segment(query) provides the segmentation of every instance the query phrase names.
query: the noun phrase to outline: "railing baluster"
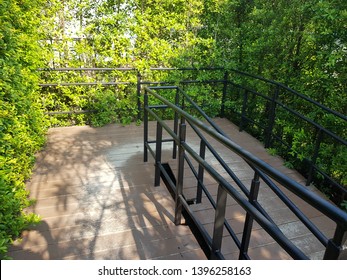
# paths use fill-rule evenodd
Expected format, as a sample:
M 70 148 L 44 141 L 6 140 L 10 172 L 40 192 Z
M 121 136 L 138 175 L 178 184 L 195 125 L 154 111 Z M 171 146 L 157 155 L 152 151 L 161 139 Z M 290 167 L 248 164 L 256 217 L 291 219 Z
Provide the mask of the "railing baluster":
M 159 186 L 160 184 L 160 169 L 162 150 L 162 127 L 160 123 L 158 122 L 157 121 L 156 140 L 156 148 L 155 171 L 155 179 L 154 186 Z
M 137 72 L 137 110 L 138 108 L 137 120 L 140 120 L 141 118 L 141 76 L 140 72 Z
M 147 147 L 148 141 L 148 110 L 147 112 L 148 104 L 148 94 L 146 89 L 145 88 L 144 101 L 144 162 L 147 162 L 148 160 L 148 151 Z
M 343 227 L 337 226 L 333 239 L 329 240 L 328 245 L 327 245 L 324 257 L 325 260 L 336 260 L 342 257 L 342 259 L 347 259 L 347 231 L 342 228 Z
M 242 239 L 239 257 L 240 260 L 244 259 L 248 259 L 248 254 L 247 254 L 249 246 L 251 236 L 251 232 L 253 227 L 253 222 L 254 220 L 252 216 L 247 212 L 246 216 L 245 221 Z M 249 197 L 249 202 L 250 202 L 254 205 L 257 200 L 259 192 L 260 181 L 259 180 L 259 176 L 258 172 L 255 172 L 254 177 L 252 180 L 250 192 Z
M 174 132 L 177 136 L 178 130 L 178 114 L 175 110 L 174 117 Z M 177 155 L 177 145 L 175 141 L 173 141 L 173 156 L 172 154 L 173 159 L 175 159 Z M 177 86 L 175 97 L 175 105 L 178 106 L 179 106 L 179 89 Z
M 219 259 L 218 255 L 221 255 L 221 250 L 223 235 L 226 207 L 227 197 L 227 193 L 221 185 L 219 185 L 218 188 L 216 207 L 214 225 L 213 235 L 212 246 L 211 258 L 214 259 Z
M 272 137 L 272 131 L 275 124 L 276 110 L 276 105 L 277 105 L 276 101 L 278 97 L 279 93 L 279 85 L 276 85 L 275 90 L 270 102 L 271 102 L 270 105 L 268 119 L 268 124 L 265 130 L 265 139 L 264 144 L 265 148 L 267 148 L 271 147 Z
M 186 124 L 184 123 L 184 119 L 181 119 L 181 123 L 179 129 L 179 140 L 180 142 L 178 148 L 178 166 L 177 181 L 176 185 L 175 204 L 175 225 L 177 225 L 181 224 L 182 210 L 182 206 L 181 197 L 183 194 L 183 190 L 184 168 L 184 161 L 185 151 L 182 145 L 183 141 L 184 143 L 186 139 Z
M 202 165 L 199 165 L 198 172 L 198 181 L 197 188 L 196 203 L 201 203 L 202 199 L 202 188 L 201 183 L 203 183 L 204 173 L 204 169 Z M 206 144 L 205 143 L 203 140 L 201 140 L 200 145 L 200 157 L 203 159 L 205 159 Z

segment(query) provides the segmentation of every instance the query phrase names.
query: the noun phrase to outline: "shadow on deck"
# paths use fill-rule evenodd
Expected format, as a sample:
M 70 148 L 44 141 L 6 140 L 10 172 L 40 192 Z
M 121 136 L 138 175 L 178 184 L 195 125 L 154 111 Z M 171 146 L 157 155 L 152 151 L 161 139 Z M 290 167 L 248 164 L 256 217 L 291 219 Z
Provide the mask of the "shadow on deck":
M 37 163 L 31 180 L 27 185 L 32 197 L 38 202 L 29 209 L 42 217 L 42 222 L 34 228 L 23 233 L 21 242 L 17 242 L 9 249 L 9 256 L 15 259 L 207 259 L 187 225 L 174 226 L 174 202 L 163 184 L 159 187 L 154 187 L 154 162 L 143 163 L 143 126 L 124 126 L 112 124 L 101 128 L 81 127 L 53 128 L 49 131 L 47 145 L 37 156 Z M 322 259 L 324 247 L 312 238 L 312 234 L 302 227 L 297 218 L 286 209 L 275 196 L 264 190 L 260 198 L 265 209 L 270 212 L 282 231 L 311 258 Z M 216 123 L 235 141 L 251 152 L 300 183 L 304 183 L 304 178 L 296 172 L 285 167 L 282 159 L 268 154 L 262 144 L 244 132 L 240 133 L 235 125 L 224 119 L 215 119 Z M 260 227 L 254 226 L 249 253 L 256 259 L 288 259 L 289 257 Z M 334 224 L 320 213 L 302 201 L 296 201 L 303 212 L 328 236 L 333 236 Z M 227 218 L 238 234 L 242 233 L 245 213 L 234 201 L 228 200 Z M 226 161 L 248 186 L 253 174 L 246 165 L 233 154 Z M 202 204 L 194 206 L 197 214 L 202 220 L 207 230 L 212 231 L 213 211 Z M 224 253 L 230 260 L 238 257 L 237 249 L 230 240 L 226 239 L 223 243 Z M 185 191 L 188 196 L 196 184 L 187 176 Z M 154 135 L 155 123 L 150 122 L 150 132 Z M 216 195 L 215 185 L 210 184 L 211 193 Z

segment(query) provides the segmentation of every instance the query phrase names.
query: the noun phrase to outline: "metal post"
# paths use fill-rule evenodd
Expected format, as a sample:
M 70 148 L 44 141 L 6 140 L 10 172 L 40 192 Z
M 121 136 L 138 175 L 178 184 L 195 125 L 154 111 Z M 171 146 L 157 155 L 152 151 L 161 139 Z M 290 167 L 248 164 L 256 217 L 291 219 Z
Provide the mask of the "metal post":
M 140 72 L 137 72 L 137 106 L 138 112 L 137 119 L 138 121 L 141 120 L 141 76 Z
M 347 258 L 347 243 L 346 245 L 347 239 L 347 231 L 343 229 L 339 226 L 337 226 L 333 239 L 330 239 L 326 248 L 325 254 L 324 256 L 324 260 L 335 260 Z
M 178 130 L 178 114 L 175 110 L 174 117 L 174 132 L 177 136 Z M 173 159 L 175 159 L 177 155 L 177 145 L 175 141 L 173 141 L 173 156 L 172 154 Z M 179 89 L 178 86 L 176 90 L 175 101 L 175 105 L 178 106 L 179 106 Z
M 158 121 L 157 123 L 156 138 L 156 150 L 155 157 L 156 155 L 155 164 L 155 177 L 154 186 L 159 186 L 160 184 L 160 169 L 162 150 L 162 130 L 163 130 L 161 125 Z
M 322 129 L 319 129 L 317 135 L 314 152 L 311 160 L 310 165 L 306 182 L 306 186 L 310 185 L 311 181 L 312 183 L 313 177 L 314 166 L 316 163 L 316 161 L 318 157 L 320 145 L 323 138 Z
M 144 100 L 144 162 L 147 162 L 148 160 L 148 151 L 147 147 L 148 141 L 148 110 L 147 112 L 148 106 L 148 94 L 146 90 L 145 89 Z
M 186 124 L 182 121 L 179 128 L 179 138 L 180 142 L 178 148 L 178 170 L 176 186 L 175 203 L 175 225 L 177 225 L 181 224 L 182 210 L 182 205 L 181 198 L 183 194 L 183 190 L 184 168 L 184 163 L 185 151 L 183 147 L 182 148 L 182 143 L 184 143 L 186 139 Z
M 199 164 L 198 173 L 198 181 L 197 188 L 196 203 L 201 203 L 202 199 L 202 188 L 201 183 L 203 182 L 204 174 L 204 168 L 200 165 Z M 206 144 L 205 143 L 203 140 L 201 140 L 200 145 L 200 157 L 203 159 L 205 159 Z
M 253 218 L 248 212 L 246 215 L 243 233 L 240 250 L 239 258 L 240 260 L 247 259 L 247 254 L 249 246 L 253 224 Z M 251 186 L 249 197 L 249 201 L 253 204 L 257 201 L 257 199 L 259 191 L 260 182 L 259 180 L 259 176 L 258 172 L 255 172 L 254 177 L 252 181 Z
M 265 145 L 264 143 L 265 148 L 267 148 L 271 147 L 272 137 L 272 132 L 275 122 L 276 111 L 276 107 L 277 103 L 276 103 L 279 93 L 279 85 L 276 85 L 275 91 L 272 97 L 270 105 L 268 120 L 268 124 L 265 130 Z
M 223 234 L 226 208 L 227 197 L 227 193 L 221 185 L 219 185 L 218 189 L 216 207 L 214 225 L 212 244 L 211 259 L 216 259 L 217 258 L 217 254 L 221 254 L 221 250 Z

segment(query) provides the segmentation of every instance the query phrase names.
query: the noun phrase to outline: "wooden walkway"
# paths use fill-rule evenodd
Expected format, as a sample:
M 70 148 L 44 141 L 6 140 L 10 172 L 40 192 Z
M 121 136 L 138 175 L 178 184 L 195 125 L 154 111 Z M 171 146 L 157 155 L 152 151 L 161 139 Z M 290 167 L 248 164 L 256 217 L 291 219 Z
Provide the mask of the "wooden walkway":
M 33 176 L 27 185 L 32 198 L 36 199 L 36 204 L 29 209 L 42 216 L 42 222 L 34 228 L 23 233 L 21 242 L 17 242 L 10 248 L 9 255 L 14 259 L 206 259 L 204 254 L 187 225 L 176 226 L 173 224 L 174 202 L 163 184 L 159 187 L 154 187 L 154 163 L 151 157 L 148 163 L 143 163 L 143 126 L 130 125 L 124 126 L 112 124 L 101 128 L 79 127 L 53 128 L 49 130 L 47 145 L 37 156 L 37 161 Z M 265 187 L 260 194 L 260 201 L 286 235 L 306 253 L 316 260 L 322 258 L 323 248 L 278 199 Z M 235 141 L 248 150 L 301 183 L 305 180 L 295 171 L 285 168 L 281 159 L 268 154 L 259 142 L 244 132 L 240 133 L 235 125 L 224 119 L 216 119 L 217 124 Z M 259 226 L 255 225 L 249 251 L 252 258 L 259 259 L 285 259 L 290 258 Z M 318 212 L 297 199 L 298 206 L 325 232 L 332 236 L 334 228 L 333 223 Z M 228 199 L 227 217 L 237 234 L 241 235 L 245 213 L 234 201 Z M 248 186 L 253 175 L 248 166 L 237 156 L 229 153 L 225 160 Z M 192 206 L 210 232 L 212 229 L 213 210 L 205 203 Z M 223 241 L 223 252 L 227 258 L 234 259 L 238 257 L 236 247 L 228 236 Z M 188 197 L 195 191 L 196 183 L 189 172 L 186 172 L 185 192 Z M 212 193 L 216 195 L 216 185 L 206 176 L 205 181 Z M 198 145 L 198 140 L 188 133 L 188 140 Z M 150 122 L 150 132 L 154 136 L 155 122 Z M 169 162 L 175 167 L 175 161 L 168 158 Z M 223 149 L 220 144 L 214 143 L 215 147 Z

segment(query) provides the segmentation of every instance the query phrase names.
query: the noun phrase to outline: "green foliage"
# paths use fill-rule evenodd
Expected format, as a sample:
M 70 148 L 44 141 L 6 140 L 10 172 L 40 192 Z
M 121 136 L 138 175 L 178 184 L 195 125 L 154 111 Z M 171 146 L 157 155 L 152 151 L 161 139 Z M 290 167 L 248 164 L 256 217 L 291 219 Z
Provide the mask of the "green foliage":
M 121 67 L 131 67 L 138 70 L 144 81 L 167 81 L 167 73 L 160 71 L 149 71 L 149 67 L 191 66 L 198 67 L 201 63 L 201 58 L 210 59 L 213 55 L 213 40 L 198 36 L 199 30 L 203 27 L 200 20 L 203 10 L 203 1 L 186 2 L 181 0 L 151 1 L 126 0 L 120 1 L 95 1 L 87 0 L 83 1 L 71 0 L 67 1 L 51 0 L 45 8 L 46 18 L 44 25 L 47 40 L 40 40 L 41 47 L 45 49 L 45 68 L 68 67 L 106 67 L 110 68 Z M 58 114 L 50 115 L 49 120 L 51 126 L 72 124 L 90 124 L 98 126 L 108 122 L 118 122 L 127 123 L 136 119 L 138 112 L 136 106 L 136 87 L 129 85 L 124 88 L 117 86 L 94 87 L 89 86 L 77 87 L 51 87 L 43 89 L 43 105 L 47 111 L 97 111 L 97 114 L 62 115 Z M 46 83 L 67 83 L 90 82 L 98 83 L 111 82 L 136 82 L 137 71 L 124 72 L 120 71 L 99 72 L 91 71 L 89 72 L 42 72 L 42 80 Z M 182 74 L 179 79 L 170 76 L 169 81 L 178 81 L 183 79 Z M 110 94 L 114 90 L 114 95 Z
M 22 230 L 38 220 L 37 216 L 24 211 L 32 203 L 28 198 L 28 193 L 25 187 L 25 181 L 29 178 L 34 161 L 34 153 L 44 144 L 44 118 L 40 106 L 38 88 L 38 78 L 35 72 L 36 68 L 40 66 L 41 57 L 37 41 L 39 39 L 37 29 L 39 25 L 39 19 L 41 0 L 19 1 L 10 0 L 0 2 L 0 259 L 5 258 L 8 245 L 20 234 Z
M 300 92 L 302 92 L 323 104 L 344 114 L 347 109 L 345 94 L 346 90 L 347 30 L 346 26 L 347 14 L 347 6 L 345 0 L 321 1 L 311 0 L 307 1 L 295 0 L 290 2 L 282 0 L 275 1 L 245 0 L 219 1 L 210 0 L 205 2 L 205 8 L 202 17 L 202 24 L 207 27 L 200 30 L 199 35 L 205 38 L 215 38 L 214 44 L 218 61 L 226 67 L 230 66 L 253 74 L 257 74 L 286 84 Z
M 278 154 L 277 150 L 274 148 L 267 148 L 266 150 L 270 155 L 274 156 Z
M 344 209 L 347 213 L 347 200 L 344 200 L 341 204 L 342 209 Z
M 215 38 L 216 56 L 223 66 L 234 68 L 281 82 L 336 111 L 345 115 L 347 111 L 346 87 L 347 59 L 347 20 L 347 8 L 346 1 L 340 0 L 303 1 L 299 0 L 289 1 L 253 1 L 243 0 L 221 1 L 208 0 L 204 2 L 205 8 L 202 17 L 202 24 L 207 27 L 199 31 L 199 35 L 205 38 Z M 273 139 L 271 145 L 292 166 L 307 174 L 307 160 L 312 161 L 316 143 L 317 130 L 277 105 L 273 131 L 287 146 L 280 144 L 279 140 Z M 248 107 L 244 113 L 255 121 L 255 124 L 246 119 L 241 119 L 245 91 L 239 88 L 230 86 L 230 93 L 226 105 L 226 112 L 231 119 L 262 140 L 266 141 L 266 128 L 269 124 L 270 102 L 253 94 L 248 94 Z M 297 97 L 288 91 L 279 91 L 277 100 L 336 134 L 343 139 L 347 138 L 346 122 Z M 323 136 L 316 162 L 317 166 L 342 185 L 346 187 L 346 148 L 327 136 Z M 231 78 L 233 82 L 254 90 L 271 99 L 277 88 L 257 80 L 233 74 Z M 325 189 L 329 189 L 330 185 L 322 181 L 321 176 L 317 175 L 314 180 Z

